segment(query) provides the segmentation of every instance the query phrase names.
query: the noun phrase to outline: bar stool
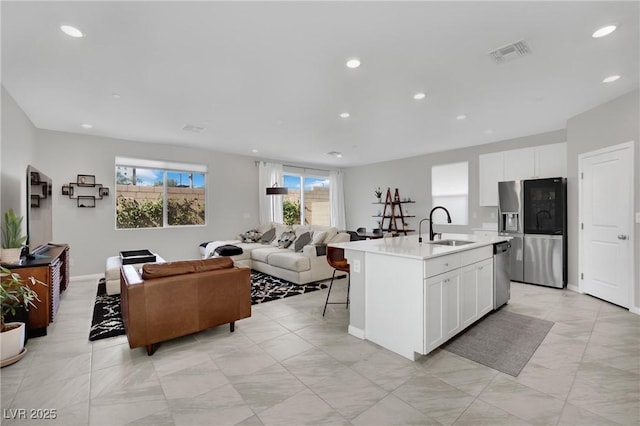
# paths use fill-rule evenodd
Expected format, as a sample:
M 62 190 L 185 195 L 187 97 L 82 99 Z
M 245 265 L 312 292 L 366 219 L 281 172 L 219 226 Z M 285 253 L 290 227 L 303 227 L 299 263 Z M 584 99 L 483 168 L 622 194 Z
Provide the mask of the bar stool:
M 344 249 L 328 246 L 326 254 L 329 265 L 334 268 L 334 269 L 323 311 L 323 317 L 325 316 L 326 310 L 328 304 L 345 304 L 348 310 L 349 304 L 350 278 L 350 266 L 344 256 Z M 329 302 L 329 298 L 331 291 L 333 282 L 337 271 L 347 272 L 347 298 L 346 302 Z

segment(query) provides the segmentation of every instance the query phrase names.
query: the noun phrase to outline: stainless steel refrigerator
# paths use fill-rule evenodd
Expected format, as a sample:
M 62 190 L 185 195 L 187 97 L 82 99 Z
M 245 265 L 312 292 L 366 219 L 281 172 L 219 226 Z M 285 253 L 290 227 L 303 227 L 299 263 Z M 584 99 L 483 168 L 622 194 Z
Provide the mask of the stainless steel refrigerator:
M 499 182 L 499 232 L 513 237 L 512 244 L 513 250 L 511 262 L 512 268 L 512 280 L 560 288 L 565 287 L 567 274 L 566 269 L 566 178 L 549 178 L 543 179 L 503 182 Z
M 498 182 L 499 200 L 499 227 L 498 227 L 500 235 L 511 236 L 510 272 L 511 280 L 523 282 L 524 278 L 523 255 L 523 242 L 524 238 L 522 206 L 521 200 L 522 190 L 522 181 L 516 181 Z

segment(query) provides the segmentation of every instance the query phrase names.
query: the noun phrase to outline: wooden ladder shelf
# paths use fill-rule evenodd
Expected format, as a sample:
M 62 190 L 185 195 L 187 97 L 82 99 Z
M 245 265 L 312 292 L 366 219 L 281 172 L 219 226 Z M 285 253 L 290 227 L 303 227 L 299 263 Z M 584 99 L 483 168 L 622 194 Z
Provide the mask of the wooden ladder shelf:
M 398 236 L 401 232 L 405 235 L 415 230 L 409 229 L 405 226 L 405 219 L 416 216 L 410 215 L 405 215 L 403 211 L 402 204 L 413 203 L 413 201 L 402 201 L 400 197 L 398 188 L 396 188 L 393 197 L 390 188 L 388 188 L 386 193 L 385 204 L 382 215 L 381 229 L 385 232 L 390 232 Z M 400 226 L 397 225 L 399 220 Z

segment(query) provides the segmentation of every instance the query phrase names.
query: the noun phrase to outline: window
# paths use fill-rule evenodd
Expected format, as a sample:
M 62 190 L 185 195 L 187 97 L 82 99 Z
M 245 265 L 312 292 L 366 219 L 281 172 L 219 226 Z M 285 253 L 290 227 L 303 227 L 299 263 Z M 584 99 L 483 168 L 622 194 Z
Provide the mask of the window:
M 116 229 L 143 228 L 157 228 L 190 225 L 205 225 L 206 185 L 206 166 L 116 157 Z
M 468 225 L 468 162 L 461 162 L 432 167 L 432 206 L 443 206 L 449 211 L 452 220 L 452 224 L 461 225 Z M 447 223 L 446 219 L 446 215 L 441 209 L 434 213 L 434 222 L 439 223 Z
M 284 196 L 283 206 L 284 220 L 285 224 L 298 224 L 330 226 L 330 188 L 328 176 L 299 174 L 285 171 L 284 178 L 284 184 L 288 189 L 288 195 Z

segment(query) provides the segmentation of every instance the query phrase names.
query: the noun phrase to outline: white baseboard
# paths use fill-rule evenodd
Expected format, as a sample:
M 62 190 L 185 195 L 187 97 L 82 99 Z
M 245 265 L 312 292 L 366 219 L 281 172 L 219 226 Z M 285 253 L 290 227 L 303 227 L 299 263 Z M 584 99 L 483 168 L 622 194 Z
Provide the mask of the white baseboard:
M 640 307 L 634 306 L 632 306 L 629 310 L 630 312 L 635 314 L 640 315 Z
M 70 282 L 79 281 L 89 280 L 93 279 L 98 280 L 103 277 L 104 277 L 104 274 L 90 274 L 88 275 L 74 276 L 70 277 Z
M 359 338 L 363 340 L 365 339 L 365 335 L 363 330 L 349 325 L 348 329 L 348 333 L 353 336 Z
M 584 293 L 580 291 L 579 286 L 571 284 L 568 284 L 567 287 L 567 289 L 573 291 L 577 293 L 584 294 Z

